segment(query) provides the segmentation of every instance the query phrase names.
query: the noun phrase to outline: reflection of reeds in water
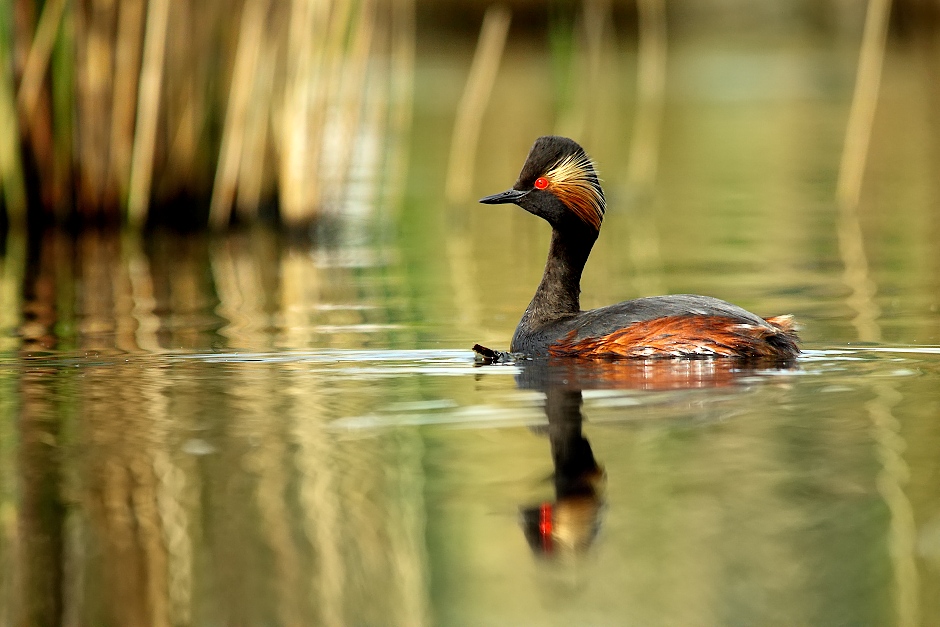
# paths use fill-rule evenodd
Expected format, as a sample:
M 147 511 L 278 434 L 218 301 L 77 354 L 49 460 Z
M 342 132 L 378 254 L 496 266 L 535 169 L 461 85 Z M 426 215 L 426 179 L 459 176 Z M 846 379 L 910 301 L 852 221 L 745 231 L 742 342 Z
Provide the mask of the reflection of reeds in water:
M 919 617 L 920 604 L 919 581 L 917 562 L 917 547 L 918 533 L 913 505 L 904 487 L 910 482 L 911 468 L 903 457 L 908 445 L 901 433 L 901 422 L 893 415 L 893 408 L 904 398 L 892 382 L 881 381 L 870 383 L 875 396 L 865 404 L 872 422 L 872 432 L 876 447 L 876 456 L 882 467 L 878 474 L 876 482 L 877 488 L 890 513 L 890 521 L 887 536 L 888 550 L 893 569 L 894 580 L 893 597 L 898 626 L 909 627 L 921 624 Z
M 20 436 L 35 444 L 20 447 L 22 497 L 19 504 L 20 532 L 17 569 L 23 581 L 14 600 L 23 624 L 59 624 L 60 616 L 70 617 L 71 624 L 102 608 L 93 600 L 97 591 L 84 588 L 87 581 L 97 581 L 120 601 L 102 610 L 117 624 L 181 624 L 188 621 L 190 554 L 184 511 L 179 504 L 182 475 L 167 456 L 166 425 L 167 409 L 163 386 L 164 373 L 156 368 L 115 371 L 106 366 L 87 370 L 81 378 L 57 371 L 36 370 L 35 375 L 21 377 Z M 73 315 L 79 316 L 91 348 L 136 349 L 136 327 L 131 316 L 132 284 L 118 259 L 122 247 L 92 234 L 74 245 L 62 235 L 49 232 L 35 249 L 26 285 L 28 321 L 21 326 L 24 350 L 46 347 L 55 342 L 62 349 L 73 341 L 57 337 L 53 329 L 73 324 Z M 81 505 L 81 514 L 55 513 L 66 492 Z M 65 277 L 80 277 L 86 290 L 75 293 L 59 288 Z M 99 572 L 89 568 L 91 555 L 99 555 L 104 567 Z M 83 453 L 66 460 L 65 451 L 75 443 Z M 117 273 L 99 271 L 117 267 Z M 100 573 L 101 581 L 89 573 Z
M 422 445 L 416 433 L 390 433 L 379 439 L 340 441 L 321 420 L 307 419 L 294 422 L 293 436 L 298 445 L 295 463 L 300 474 L 299 496 L 306 536 L 319 556 L 318 577 L 310 591 L 321 607 L 323 624 L 382 623 L 417 625 L 427 624 L 425 597 L 426 579 L 423 542 Z M 290 402 L 299 407 L 317 406 L 326 412 L 355 413 L 361 399 L 326 393 L 314 385 L 293 386 Z M 374 602 L 350 612 L 348 599 L 371 598 Z M 376 581 L 383 581 L 384 590 L 380 594 L 373 588 Z
M 274 233 L 260 230 L 217 239 L 169 236 L 143 240 L 132 232 L 119 235 L 90 231 L 75 240 L 51 231 L 30 247 L 28 272 L 23 268 L 26 240 L 14 236 L 0 266 L 0 293 L 6 306 L 0 314 L 0 326 L 17 332 L 19 337 L 0 338 L 0 349 L 32 351 L 52 348 L 113 351 L 205 350 L 215 347 L 260 351 L 318 346 L 356 349 L 374 344 L 390 348 L 411 331 L 397 323 L 401 307 L 399 276 L 387 271 L 381 251 L 358 247 L 330 249 L 313 256 L 286 244 Z
M 0 310 L 0 329 L 17 329 L 20 325 L 22 306 L 21 298 L 26 259 L 26 240 L 21 237 L 15 237 L 11 234 L 7 238 L 4 248 L 4 254 L 0 256 L 0 303 L 4 303 Z M 0 334 L 0 352 L 14 351 L 20 344 L 19 338 L 6 334 Z
M 65 509 L 62 491 L 62 462 L 58 448 L 62 431 L 62 415 L 55 399 L 58 383 L 51 369 L 33 368 L 20 377 L 19 399 L 21 404 L 18 421 L 20 444 L 17 457 L 18 499 L 16 543 L 18 595 L 10 602 L 14 615 L 13 624 L 34 625 L 55 625 L 62 612 L 62 594 L 63 528 Z
M 391 434 L 367 441 L 348 440 L 327 425 L 332 416 L 366 414 L 373 403 L 358 383 L 329 382 L 293 364 L 215 365 L 141 355 L 141 349 L 171 347 L 205 348 L 221 340 L 261 350 L 287 338 L 313 342 L 315 332 L 308 330 L 323 299 L 374 300 L 376 310 L 326 311 L 326 316 L 355 316 L 348 321 L 377 320 L 391 287 L 378 275 L 373 286 L 349 280 L 351 269 L 280 246 L 272 233 L 249 233 L 217 240 L 153 239 L 144 247 L 136 236 L 84 235 L 74 242 L 50 232 L 33 253 L 37 258 L 27 281 L 28 311 L 36 313 L 30 325 L 19 325 L 34 349 L 58 340 L 60 349 L 76 343 L 85 351 L 100 352 L 105 363 L 80 370 L 37 368 L 30 374 L 0 381 L 20 385 L 19 459 L 12 452 L 11 432 L 0 426 L 0 469 L 17 460 L 16 472 L 0 474 L 0 563 L 10 566 L 0 576 L 0 604 L 29 624 L 86 623 L 175 625 L 275 620 L 280 624 L 426 624 L 426 575 L 423 549 L 422 446 L 416 434 Z M 297 312 L 294 329 L 278 333 L 280 307 Z M 7 257 L 0 283 L 19 282 L 16 265 Z M 356 330 L 343 335 L 343 342 L 368 341 L 368 335 Z M 238 312 L 216 336 L 210 330 L 222 322 L 212 311 L 225 316 Z M 58 337 L 51 331 L 75 326 L 78 337 Z M 13 395 L 0 396 L 0 416 L 16 413 L 5 404 Z M 7 477 L 17 477 L 23 494 L 15 498 Z M 75 277 L 80 290 L 66 289 L 64 277 Z M 59 509 L 64 499 L 73 504 L 67 515 Z
M 880 87 L 891 5 L 890 0 L 869 0 L 857 71 L 856 81 L 847 127 L 836 193 L 839 212 L 837 237 L 844 268 L 843 279 L 851 291 L 847 301 L 856 314 L 852 322 L 861 341 L 876 342 L 881 340 L 880 309 L 875 302 L 877 287 L 870 275 L 859 211 L 862 185 Z M 916 557 L 917 530 L 912 504 L 903 487 L 910 481 L 910 470 L 903 454 L 908 445 L 900 434 L 901 426 L 892 410 L 903 398 L 891 382 L 877 381 L 870 385 L 875 396 L 865 405 L 871 420 L 878 459 L 882 466 L 877 478 L 877 488 L 890 513 L 890 523 L 887 538 L 894 579 L 893 595 L 897 624 L 908 627 L 919 624 L 919 580 Z
M 402 176 L 400 152 L 409 126 L 414 37 L 412 4 L 409 0 L 329 1 L 295 0 L 289 3 L 166 0 L 81 4 L 52 0 L 35 16 L 31 2 L 20 2 L 11 43 L 0 38 L 0 52 L 16 51 L 26 61 L 14 66 L 15 76 L 0 75 L 0 109 L 2 124 L 11 125 L 0 139 L 0 185 L 10 217 L 21 222 L 27 191 L 31 209 L 64 218 L 74 188 L 74 212 L 86 219 L 126 220 L 137 227 L 150 220 L 198 224 L 206 219 L 205 212 L 172 205 L 179 199 L 199 203 L 211 197 L 209 222 L 216 227 L 227 225 L 234 207 L 245 221 L 257 220 L 260 207 L 278 202 L 285 224 L 305 224 L 325 212 L 342 213 L 363 183 L 380 190 L 390 176 Z M 36 174 L 27 190 L 19 167 L 20 137 L 28 169 Z
M 0 425 L 0 624 L 8 625 L 13 624 L 11 603 L 15 582 L 16 562 L 15 555 L 17 534 L 16 529 L 17 524 L 15 447 L 16 435 L 13 420 L 4 420 Z M 12 400 L 15 396 L 13 387 L 16 382 L 9 376 L 0 376 L 0 416 L 6 417 L 15 415 L 16 409 L 12 404 Z
M 17 493 L 16 450 L 18 438 L 16 421 L 12 419 L 19 409 L 17 396 L 18 380 L 9 369 L 1 369 L 0 374 L 0 624 L 7 625 L 14 624 L 10 601 L 15 583 L 15 555 L 17 532 Z M 7 259 L 0 263 L 0 302 L 11 304 L 0 309 L 0 328 L 13 328 L 3 310 L 17 302 L 18 290 L 18 280 L 11 294 L 9 287 L 17 273 Z M 10 340 L 0 341 L 0 351 L 6 352 L 12 349 Z
M 400 467 L 402 459 L 384 465 L 382 448 L 358 441 L 350 452 L 325 425 L 324 418 L 338 412 L 355 414 L 362 397 L 326 387 L 317 378 L 271 371 L 268 378 L 258 378 L 256 371 L 245 371 L 245 378 L 232 391 L 238 437 L 256 442 L 241 461 L 250 474 L 260 540 L 270 556 L 277 585 L 273 610 L 283 624 L 310 622 L 326 625 L 386 622 L 418 625 L 424 622 L 424 580 L 419 511 L 398 503 L 403 493 L 410 499 L 421 495 L 411 487 L 421 457 L 406 459 L 410 471 L 390 482 L 387 468 Z M 347 346 L 379 311 L 343 308 L 343 302 L 370 302 L 369 294 L 350 292 L 351 282 L 332 278 L 343 264 L 342 250 L 315 257 L 290 248 L 266 263 L 267 256 L 277 252 L 273 239 L 257 236 L 234 237 L 217 246 L 212 265 L 220 301 L 218 312 L 231 321 L 220 333 L 245 346 L 257 348 L 267 347 L 275 336 L 257 321 L 267 318 L 284 329 L 278 341 L 301 347 L 317 341 L 316 303 L 330 309 L 323 312 L 335 326 L 349 328 L 327 336 Z M 270 421 L 272 415 L 293 417 L 284 421 Z M 355 603 L 355 599 L 370 599 L 368 604 Z
M 248 235 L 236 235 L 214 242 L 210 260 L 214 286 L 220 302 L 215 312 L 228 322 L 219 332 L 244 349 L 259 351 L 273 348 L 273 337 L 270 331 L 277 323 L 278 311 L 275 296 L 280 290 L 278 257 L 275 238 L 269 233 L 255 233 Z
M 103 583 L 109 596 L 120 601 L 106 604 L 102 609 L 116 624 L 143 624 L 168 625 L 188 622 L 190 589 L 186 585 L 191 575 L 191 554 L 187 517 L 180 501 L 185 483 L 170 454 L 168 399 L 165 392 L 165 373 L 157 369 L 115 371 L 105 367 L 91 370 L 81 390 L 83 411 L 78 429 L 83 453 L 80 458 L 80 492 L 87 528 L 84 535 L 97 546 L 101 556 Z
M 0 604 L 7 613 L 5 624 L 55 625 L 62 610 L 62 571 L 64 510 L 60 451 L 63 405 L 56 396 L 64 391 L 54 369 L 46 367 L 21 367 L 17 377 L 1 381 L 4 386 L 9 382 L 16 389 L 4 390 L 19 405 L 14 408 L 0 404 L 4 422 L 15 426 L 15 433 L 0 428 L 0 450 L 5 480 L 0 501 L 0 553 L 9 568 L 0 589 Z M 56 344 L 52 330 L 57 321 L 55 306 L 55 255 L 30 246 L 27 253 L 34 265 L 28 268 L 22 292 L 22 308 L 25 320 L 19 327 L 24 350 L 53 348 Z

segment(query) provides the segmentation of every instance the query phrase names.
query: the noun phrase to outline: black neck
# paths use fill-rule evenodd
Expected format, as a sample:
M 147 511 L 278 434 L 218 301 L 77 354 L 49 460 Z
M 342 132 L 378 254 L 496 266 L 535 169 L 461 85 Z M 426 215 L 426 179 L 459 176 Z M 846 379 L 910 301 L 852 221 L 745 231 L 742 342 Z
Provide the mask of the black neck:
M 583 269 L 597 236 L 597 232 L 589 228 L 565 229 L 564 234 L 554 227 L 546 264 L 542 279 L 523 317 L 523 323 L 530 325 L 578 313 L 580 309 L 579 297 L 580 291 L 580 281 Z

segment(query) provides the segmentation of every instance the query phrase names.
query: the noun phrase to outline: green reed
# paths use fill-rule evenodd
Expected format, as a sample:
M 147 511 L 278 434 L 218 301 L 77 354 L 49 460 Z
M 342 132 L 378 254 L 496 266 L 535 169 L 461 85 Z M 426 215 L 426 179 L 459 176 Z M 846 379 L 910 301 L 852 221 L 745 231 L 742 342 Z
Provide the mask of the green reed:
M 0 204 L 6 208 L 8 219 L 14 223 L 23 223 L 25 219 L 26 202 L 23 175 L 18 152 L 15 107 L 15 95 L 13 81 L 12 70 L 11 14 L 0 10 L 0 192 Z

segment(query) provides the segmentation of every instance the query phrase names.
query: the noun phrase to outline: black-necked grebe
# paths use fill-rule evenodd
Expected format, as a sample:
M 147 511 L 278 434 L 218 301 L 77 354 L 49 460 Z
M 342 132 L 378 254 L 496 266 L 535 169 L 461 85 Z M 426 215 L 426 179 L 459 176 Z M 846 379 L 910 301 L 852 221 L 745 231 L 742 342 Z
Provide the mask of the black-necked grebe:
M 599 233 L 605 210 L 605 198 L 592 161 L 579 144 L 565 137 L 547 136 L 535 140 L 516 183 L 507 191 L 480 199 L 485 204 L 514 203 L 552 225 L 551 242 L 543 277 L 512 338 L 510 351 L 537 357 L 636 358 L 683 357 L 794 358 L 799 352 L 791 316 L 762 318 L 728 302 L 701 295 L 675 295 L 641 298 L 582 312 L 579 300 L 581 273 Z

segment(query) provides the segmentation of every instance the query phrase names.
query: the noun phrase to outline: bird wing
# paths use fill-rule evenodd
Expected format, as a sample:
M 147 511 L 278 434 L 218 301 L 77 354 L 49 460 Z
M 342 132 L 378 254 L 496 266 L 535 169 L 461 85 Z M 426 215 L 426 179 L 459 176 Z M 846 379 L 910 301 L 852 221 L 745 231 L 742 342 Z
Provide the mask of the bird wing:
M 765 320 L 740 307 L 719 299 L 706 296 L 683 294 L 641 298 L 587 311 L 571 320 L 570 329 L 576 331 L 575 338 L 580 339 L 591 336 L 605 335 L 639 322 L 644 322 L 660 318 L 698 316 L 728 318 L 743 323 L 774 330 L 773 326 Z
M 791 319 L 785 316 L 765 320 L 739 307 L 714 298 L 692 295 L 678 295 L 638 299 L 586 312 L 561 322 L 555 330 L 564 336 L 547 347 L 548 353 L 556 357 L 625 357 L 638 358 L 661 357 L 717 356 L 758 358 L 769 357 L 792 357 L 799 353 Z

